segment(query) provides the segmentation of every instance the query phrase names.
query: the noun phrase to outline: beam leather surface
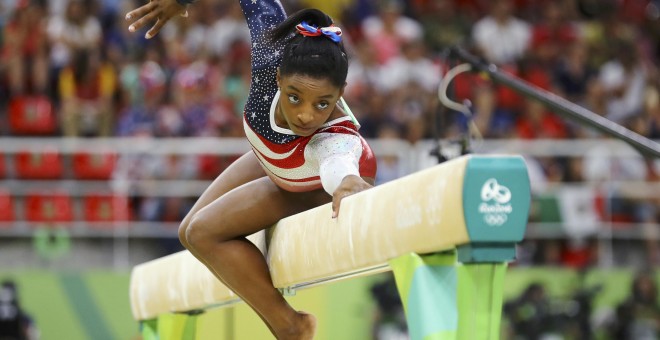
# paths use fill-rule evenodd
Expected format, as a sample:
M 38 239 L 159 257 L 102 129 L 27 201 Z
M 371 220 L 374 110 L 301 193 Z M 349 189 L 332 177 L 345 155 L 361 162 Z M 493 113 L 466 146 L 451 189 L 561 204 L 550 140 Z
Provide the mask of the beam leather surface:
M 329 204 L 281 220 L 272 231 L 269 244 L 268 259 L 275 287 L 289 287 L 301 282 L 317 281 L 323 278 L 379 265 L 401 255 L 412 252 L 420 254 L 452 249 L 457 245 L 467 243 L 469 238 L 465 225 L 462 203 L 463 178 L 468 157 L 462 157 L 410 175 L 343 199 L 338 218 L 331 219 L 331 208 Z
M 160 314 L 171 312 L 183 312 L 196 310 L 211 306 L 240 300 L 237 296 L 217 279 L 208 269 L 189 252 L 185 250 L 135 266 L 132 271 L 129 288 L 132 313 L 136 320 L 147 320 L 156 318 Z M 265 246 L 265 232 L 260 232 L 247 237 L 264 252 Z
M 296 287 L 306 283 L 321 282 L 331 278 L 347 276 L 368 268 L 386 264 L 388 260 L 411 252 L 422 254 L 452 249 L 469 241 L 464 218 L 462 193 L 465 171 L 470 155 L 465 155 L 343 199 L 338 219 L 331 219 L 331 204 L 326 205 L 283 219 L 270 229 L 268 237 L 262 232 L 249 238 L 263 250 L 267 238 L 269 242 L 267 256 L 274 284 L 278 288 Z M 149 320 L 163 313 L 204 309 L 237 299 L 235 295 L 223 285 L 196 259 L 187 250 L 138 265 L 132 270 L 130 292 L 133 315 L 136 320 Z

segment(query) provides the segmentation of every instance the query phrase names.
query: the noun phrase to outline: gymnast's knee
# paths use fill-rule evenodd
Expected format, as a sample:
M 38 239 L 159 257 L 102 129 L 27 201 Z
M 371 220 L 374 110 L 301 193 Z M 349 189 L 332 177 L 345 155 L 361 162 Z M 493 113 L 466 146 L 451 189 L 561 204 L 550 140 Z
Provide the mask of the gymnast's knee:
M 179 227 L 180 237 L 183 236 L 184 240 L 188 247 L 191 247 L 198 250 L 203 247 L 204 243 L 210 238 L 209 231 L 209 225 L 208 220 L 204 218 L 202 214 L 195 213 L 192 217 L 187 225 Z
M 202 212 L 197 212 L 192 217 L 186 226 L 181 226 L 179 231 L 181 236 L 184 236 L 187 247 L 191 247 L 199 251 L 203 251 L 203 249 L 218 243 L 225 239 L 222 234 L 223 229 L 221 223 L 218 222 L 223 220 L 216 216 L 212 219 L 207 216 Z M 185 228 L 182 232 L 181 228 Z
M 189 248 L 189 246 L 186 235 L 189 224 L 189 219 L 187 218 L 183 220 L 179 226 L 178 231 L 178 237 L 180 241 L 180 242 L 185 248 Z

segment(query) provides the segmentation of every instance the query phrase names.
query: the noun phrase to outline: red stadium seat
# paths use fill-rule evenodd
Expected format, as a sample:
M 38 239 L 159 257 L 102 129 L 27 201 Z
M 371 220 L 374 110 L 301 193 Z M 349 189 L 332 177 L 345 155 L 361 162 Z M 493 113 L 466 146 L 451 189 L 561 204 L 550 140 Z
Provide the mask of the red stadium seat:
M 57 179 L 62 177 L 63 171 L 63 163 L 61 154 L 54 150 L 46 150 L 42 151 L 22 151 L 16 154 L 15 163 L 17 177 L 23 179 Z
M 115 168 L 117 160 L 117 155 L 114 153 L 90 153 L 84 152 L 82 153 L 77 153 L 73 155 L 73 173 L 75 178 L 86 180 L 105 180 L 110 179 Z
M 7 157 L 4 154 L 0 153 L 0 178 L 5 178 L 7 175 L 7 170 L 5 157 Z
M 223 161 L 221 156 L 210 154 L 202 154 L 198 156 L 198 179 L 207 180 L 213 180 L 220 174 L 223 169 Z
M 55 111 L 52 104 L 48 98 L 44 96 L 18 96 L 11 99 L 8 106 L 9 125 L 11 134 L 28 135 L 49 135 L 54 134 L 57 130 L 57 123 Z
M 73 220 L 73 200 L 68 194 L 58 192 L 56 193 L 38 193 L 30 194 L 25 197 L 25 212 L 26 220 L 33 222 L 68 222 Z
M 234 162 L 243 155 L 223 155 L 203 154 L 198 157 L 198 179 L 207 180 L 213 180 L 222 172 Z
M 129 220 L 129 203 L 127 197 L 119 196 L 115 196 L 107 194 L 100 194 L 98 195 L 91 195 L 84 198 L 83 203 L 83 209 L 84 219 L 89 222 L 101 222 L 124 221 Z
M 0 191 L 0 222 L 9 222 L 14 220 L 14 209 L 12 197 L 9 193 L 4 191 Z

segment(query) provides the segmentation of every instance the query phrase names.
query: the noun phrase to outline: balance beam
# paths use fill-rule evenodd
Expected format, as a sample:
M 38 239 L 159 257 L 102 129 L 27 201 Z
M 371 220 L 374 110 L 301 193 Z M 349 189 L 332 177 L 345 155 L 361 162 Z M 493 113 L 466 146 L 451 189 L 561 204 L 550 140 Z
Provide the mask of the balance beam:
M 348 197 L 343 200 L 338 219 L 331 219 L 331 204 L 325 205 L 281 220 L 266 233 L 258 233 L 248 238 L 265 253 L 275 287 L 285 292 L 345 278 L 389 270 L 393 261 L 409 254 L 430 254 L 455 250 L 457 260 L 464 263 L 503 263 L 515 259 L 515 244 L 521 241 L 525 231 L 530 201 L 529 181 L 524 160 L 519 156 L 487 156 L 465 155 L 427 169 Z M 136 320 L 149 320 L 166 313 L 198 311 L 238 302 L 237 296 L 222 284 L 197 260 L 187 251 L 183 251 L 138 265 L 131 271 L 130 296 L 133 315 Z

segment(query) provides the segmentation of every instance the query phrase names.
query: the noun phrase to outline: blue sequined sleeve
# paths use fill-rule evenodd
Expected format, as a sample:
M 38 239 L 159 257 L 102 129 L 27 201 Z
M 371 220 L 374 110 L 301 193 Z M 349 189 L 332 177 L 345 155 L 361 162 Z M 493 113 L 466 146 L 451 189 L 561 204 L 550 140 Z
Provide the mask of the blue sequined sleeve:
M 273 99 L 277 91 L 276 72 L 280 62 L 283 48 L 282 44 L 274 44 L 269 41 L 268 36 L 269 32 L 286 18 L 286 14 L 279 0 L 240 0 L 240 4 L 246 19 L 251 35 L 251 52 L 252 77 L 249 95 L 244 111 L 247 123 L 261 136 L 275 143 L 283 143 L 289 141 L 293 136 L 276 133 L 271 127 L 269 113 Z

